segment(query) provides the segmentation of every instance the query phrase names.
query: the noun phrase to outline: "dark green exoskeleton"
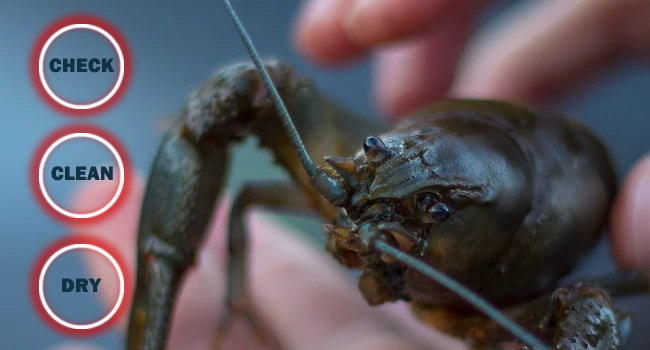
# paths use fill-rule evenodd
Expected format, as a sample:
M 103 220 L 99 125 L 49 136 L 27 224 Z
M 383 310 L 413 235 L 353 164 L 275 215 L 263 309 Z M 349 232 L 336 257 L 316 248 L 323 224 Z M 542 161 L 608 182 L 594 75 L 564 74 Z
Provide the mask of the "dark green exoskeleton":
M 256 65 L 238 64 L 220 70 L 191 96 L 179 122 L 164 139 L 152 169 L 141 214 L 138 241 L 137 280 L 127 339 L 128 350 L 164 350 L 177 293 L 188 269 L 195 263 L 208 223 L 225 181 L 231 144 L 253 134 L 289 173 L 293 183 L 254 183 L 244 186 L 234 201 L 229 223 L 227 309 L 216 335 L 220 339 L 235 314 L 243 316 L 256 329 L 260 329 L 247 293 L 246 278 L 247 231 L 243 219 L 248 206 L 259 205 L 272 209 L 310 209 L 326 220 L 327 250 L 344 266 L 361 270 L 359 289 L 371 306 L 401 300 L 410 302 L 414 314 L 423 322 L 464 340 L 474 349 L 507 349 L 546 348 L 544 343 L 561 350 L 596 349 L 617 350 L 630 332 L 629 316 L 615 311 L 611 297 L 650 292 L 649 275 L 641 271 L 612 275 L 564 287 L 557 284 L 598 241 L 615 193 L 615 176 L 606 150 L 592 133 L 579 124 L 505 102 L 470 100 L 447 100 L 425 108 L 390 129 L 375 121 L 359 118 L 321 95 L 309 81 L 299 77 L 286 65 L 276 61 L 261 62 L 253 55 Z

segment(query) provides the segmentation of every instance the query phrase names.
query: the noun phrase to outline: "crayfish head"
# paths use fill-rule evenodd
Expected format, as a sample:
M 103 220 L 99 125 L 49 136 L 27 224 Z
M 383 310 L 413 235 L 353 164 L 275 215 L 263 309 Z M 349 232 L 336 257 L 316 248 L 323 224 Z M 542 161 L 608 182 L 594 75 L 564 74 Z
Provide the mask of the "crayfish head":
M 360 233 L 370 230 L 385 232 L 395 238 L 394 242 L 407 251 L 411 251 L 423 242 L 423 231 L 418 221 L 410 218 L 413 210 L 411 201 L 405 201 L 400 198 L 372 198 L 370 192 L 378 170 L 384 164 L 403 151 L 401 147 L 391 148 L 379 137 L 370 136 L 364 141 L 362 149 L 353 157 L 325 157 L 325 164 L 319 167 L 316 176 L 312 178 L 312 183 L 315 189 L 327 200 L 333 205 L 339 207 L 341 214 L 337 225 L 326 225 L 326 231 L 349 243 L 351 239 L 360 243 Z
M 453 120 L 440 120 L 430 125 L 397 129 L 379 137 L 368 137 L 359 152 L 352 158 L 331 157 L 320 169 L 320 188 L 333 205 L 344 209 L 345 217 L 340 224 L 349 230 L 351 236 L 363 241 L 359 235 L 362 226 L 368 232 L 382 232 L 403 250 L 422 255 L 426 259 L 453 270 L 474 270 L 475 262 L 468 257 L 482 256 L 476 264 L 485 265 L 504 250 L 530 210 L 532 201 L 531 180 L 527 161 L 517 144 L 501 131 L 478 122 Z M 468 256 L 467 260 L 459 259 L 457 255 Z
M 441 118 L 410 127 L 398 128 L 381 136 L 382 142 L 391 153 L 377 162 L 368 159 L 367 152 L 359 152 L 355 159 L 368 169 L 359 193 L 355 194 L 348 210 L 351 221 L 359 228 L 365 227 L 369 233 L 380 231 L 403 251 L 418 255 L 426 262 L 465 281 L 477 278 L 507 251 L 523 250 L 525 246 L 512 243 L 516 234 L 528 223 L 526 219 L 531 212 L 534 198 L 532 170 L 525 153 L 517 142 L 502 130 L 471 119 Z M 363 198 L 353 199 L 363 191 Z

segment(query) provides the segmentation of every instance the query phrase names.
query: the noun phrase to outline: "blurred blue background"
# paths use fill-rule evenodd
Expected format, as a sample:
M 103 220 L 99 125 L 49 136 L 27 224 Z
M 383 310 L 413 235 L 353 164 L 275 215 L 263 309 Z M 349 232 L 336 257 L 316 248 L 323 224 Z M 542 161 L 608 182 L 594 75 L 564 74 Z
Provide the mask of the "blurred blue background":
M 72 13 L 84 12 L 101 16 L 117 27 L 127 39 L 135 62 L 133 77 L 128 92 L 116 106 L 100 116 L 83 120 L 103 127 L 118 137 L 127 149 L 136 168 L 144 173 L 148 170 L 164 129 L 192 91 L 217 67 L 246 57 L 244 49 L 219 1 L 193 0 L 182 3 L 166 0 L 153 3 L 119 1 L 101 2 L 67 0 L 52 2 L 3 2 L 0 6 L 0 44 L 4 69 L 0 81 L 0 112 L 3 122 L 0 140 L 0 162 L 4 165 L 0 185 L 0 218 L 2 237 L 0 245 L 0 267 L 6 282 L 0 292 L 0 340 L 2 349 L 43 349 L 67 339 L 46 326 L 36 315 L 30 303 L 27 290 L 29 272 L 38 253 L 49 244 L 69 232 L 67 228 L 46 214 L 34 199 L 28 184 L 28 166 L 34 151 L 43 138 L 55 129 L 81 121 L 57 113 L 44 104 L 35 92 L 28 75 L 28 59 L 36 38 L 50 22 Z M 598 79 L 553 107 L 583 121 L 592 127 L 610 147 L 621 175 L 650 148 L 647 132 L 650 126 L 650 67 L 628 61 L 605 72 Z M 234 3 L 262 54 L 280 57 L 293 64 L 298 71 L 315 79 L 322 90 L 365 114 L 376 115 L 370 92 L 370 68 L 368 64 L 360 64 L 345 70 L 323 71 L 309 64 L 296 54 L 291 45 L 290 31 L 299 0 L 271 1 L 239 0 Z M 279 170 L 271 167 L 270 157 L 247 144 L 236 152 L 231 189 L 250 179 L 281 178 L 285 175 Z M 650 326 L 650 297 L 623 300 L 619 305 L 636 313 L 636 329 L 629 349 L 650 349 L 650 337 L 642 331 Z M 604 242 L 577 272 L 593 274 L 614 269 Z M 97 50 L 99 56 L 107 47 L 105 42 L 81 36 L 76 40 L 61 41 L 62 45 L 73 51 Z M 108 349 L 120 349 L 123 337 L 115 329 L 89 340 Z M 88 297 L 78 302 L 64 301 L 72 318 L 88 309 L 100 310 L 98 301 Z M 73 163 L 80 159 L 91 159 L 98 154 L 105 161 L 105 155 L 96 147 L 81 147 L 67 153 Z M 68 85 L 62 80 L 55 86 L 69 96 L 81 96 L 90 89 L 80 80 Z M 61 259 L 58 269 L 69 269 L 71 275 L 84 275 L 82 260 L 78 259 Z M 321 232 L 316 223 L 298 221 L 294 222 L 316 237 Z M 57 189 L 56 198 L 63 198 L 70 188 Z M 99 83 L 89 88 L 106 89 L 106 84 Z M 261 172 L 259 163 L 267 167 Z

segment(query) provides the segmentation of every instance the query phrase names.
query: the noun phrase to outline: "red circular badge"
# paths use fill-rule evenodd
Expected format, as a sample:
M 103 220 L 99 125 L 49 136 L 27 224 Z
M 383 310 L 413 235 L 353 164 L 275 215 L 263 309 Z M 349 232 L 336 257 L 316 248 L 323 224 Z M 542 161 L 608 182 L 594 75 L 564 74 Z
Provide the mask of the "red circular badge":
M 104 20 L 95 16 L 89 15 L 77 14 L 60 19 L 49 26 L 41 33 L 32 50 L 30 65 L 30 70 L 32 81 L 39 94 L 50 106 L 63 113 L 75 116 L 86 116 L 99 113 L 109 108 L 122 97 L 130 81 L 132 69 L 132 58 L 126 41 L 116 28 Z M 112 45 L 116 52 L 120 66 L 119 72 L 113 87 L 107 95 L 94 102 L 83 104 L 75 104 L 64 100 L 55 94 L 50 88 L 44 73 L 44 59 L 48 49 L 53 41 L 61 35 L 73 30 L 90 30 L 98 33 L 105 37 Z
M 34 195 L 43 208 L 54 217 L 69 224 L 89 223 L 106 217 L 116 210 L 130 190 L 131 176 L 131 169 L 129 157 L 124 148 L 114 136 L 99 127 L 87 125 L 76 125 L 62 128 L 47 136 L 37 149 L 32 158 L 30 169 L 30 184 Z M 113 154 L 120 170 L 120 181 L 116 192 L 110 201 L 101 209 L 88 213 L 73 213 L 63 209 L 50 198 L 44 183 L 44 166 L 49 155 L 60 144 L 74 138 L 88 138 L 101 143 Z
M 42 319 L 54 329 L 69 336 L 82 337 L 95 335 L 108 329 L 123 316 L 130 303 L 131 281 L 132 276 L 126 265 L 125 261 L 113 247 L 102 240 L 92 237 L 68 236 L 55 242 L 46 248 L 39 256 L 31 272 L 29 289 L 33 305 Z M 107 315 L 94 322 L 86 324 L 74 324 L 62 319 L 53 312 L 49 306 L 44 293 L 44 279 L 47 271 L 53 261 L 66 252 L 79 249 L 91 250 L 104 256 L 115 267 L 120 285 L 118 299 Z

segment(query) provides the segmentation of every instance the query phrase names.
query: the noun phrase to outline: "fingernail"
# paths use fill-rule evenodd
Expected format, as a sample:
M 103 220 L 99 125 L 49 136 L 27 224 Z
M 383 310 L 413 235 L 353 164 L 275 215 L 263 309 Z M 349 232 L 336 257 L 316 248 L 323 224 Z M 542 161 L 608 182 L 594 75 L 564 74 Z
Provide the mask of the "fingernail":
M 633 194 L 633 203 L 630 227 L 632 231 L 631 235 L 633 238 L 631 244 L 633 247 L 634 259 L 638 267 L 650 267 L 650 173 L 647 173 L 639 182 Z

